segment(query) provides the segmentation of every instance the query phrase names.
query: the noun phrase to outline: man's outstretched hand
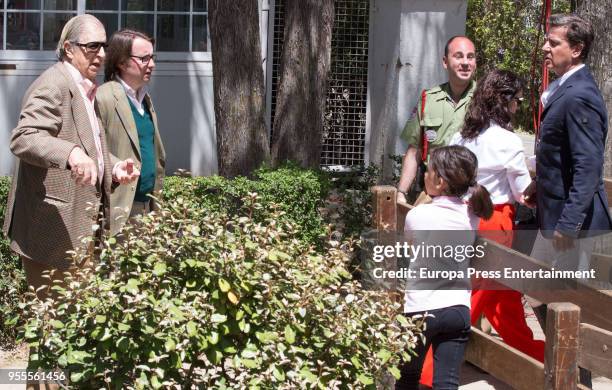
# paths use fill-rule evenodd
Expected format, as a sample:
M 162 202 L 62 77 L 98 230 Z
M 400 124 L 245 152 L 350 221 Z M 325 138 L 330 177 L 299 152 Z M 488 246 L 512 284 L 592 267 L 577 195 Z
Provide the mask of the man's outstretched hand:
M 138 179 L 140 175 L 140 171 L 132 159 L 129 158 L 116 164 L 113 168 L 113 181 L 117 182 L 121 184 L 125 184 L 130 183 Z

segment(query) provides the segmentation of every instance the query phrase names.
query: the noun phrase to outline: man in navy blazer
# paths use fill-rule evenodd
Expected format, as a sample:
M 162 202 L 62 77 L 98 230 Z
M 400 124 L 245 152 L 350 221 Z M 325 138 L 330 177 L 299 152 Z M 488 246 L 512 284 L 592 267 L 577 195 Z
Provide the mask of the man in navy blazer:
M 607 198 L 602 178 L 608 119 L 604 100 L 585 62 L 594 36 L 591 24 L 576 15 L 558 14 L 550 17 L 549 22 L 550 28 L 543 47 L 545 63 L 558 77 L 542 95 L 543 111 L 541 126 L 536 146 L 536 182 L 525 193 L 528 202 L 534 203 L 534 186 L 539 226 L 545 238 L 553 238 L 554 249 L 565 250 L 573 247 L 573 239 L 587 235 L 586 231 L 609 231 L 612 227 L 612 219 L 609 214 Z

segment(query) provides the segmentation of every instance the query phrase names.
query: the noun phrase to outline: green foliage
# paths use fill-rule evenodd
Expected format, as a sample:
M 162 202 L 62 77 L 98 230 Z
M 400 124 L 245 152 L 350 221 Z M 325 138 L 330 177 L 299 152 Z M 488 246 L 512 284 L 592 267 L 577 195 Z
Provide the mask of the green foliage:
M 366 229 L 371 228 L 372 224 L 372 198 L 371 187 L 377 184 L 380 176 L 380 168 L 373 164 L 371 164 L 366 167 L 353 167 L 351 171 L 335 174 L 333 182 L 335 193 L 337 194 L 338 210 L 338 217 L 337 226 L 342 233 L 348 237 L 357 238 Z
M 19 313 L 18 304 L 21 296 L 26 290 L 25 278 L 19 257 L 12 253 L 9 246 L 9 241 L 0 232 L 0 346 L 5 347 L 12 347 L 16 333 L 17 323 L 11 322 L 5 322 Z M 10 189 L 11 178 L 2 176 L 0 179 L 0 226 L 3 226 L 8 194 Z
M 478 69 L 477 73 L 478 77 L 495 68 L 510 70 L 516 73 L 529 83 L 527 88 L 524 92 L 526 99 L 521 110 L 517 115 L 517 125 L 529 131 L 533 131 L 532 114 L 529 101 L 531 91 L 535 91 L 535 98 L 539 98 L 538 91 L 541 84 L 541 76 L 542 54 L 540 48 L 543 43 L 543 32 L 540 32 L 540 42 L 537 39 L 543 1 L 521 0 L 468 0 L 466 34 L 474 41 L 477 51 Z M 570 0 L 553 1 L 553 13 L 560 12 L 568 12 L 570 8 Z M 535 78 L 531 80 L 531 69 L 534 51 L 537 51 L 536 56 Z
M 261 169 L 256 171 L 252 179 L 241 177 L 229 179 L 218 176 L 187 178 L 175 176 L 166 178 L 164 183 L 163 198 L 168 200 L 181 197 L 193 203 L 194 207 L 199 207 L 209 211 L 216 211 L 221 210 L 232 214 L 241 208 L 245 196 L 250 193 L 258 193 L 261 199 L 261 208 L 254 210 L 251 216 L 255 221 L 260 222 L 268 216 L 272 204 L 276 204 L 284 213 L 281 217 L 283 222 L 290 221 L 300 226 L 300 239 L 306 242 L 320 246 L 323 236 L 326 232 L 325 225 L 319 211 L 328 192 L 330 184 L 328 178 L 319 171 L 303 169 L 292 165 L 288 165 L 277 169 Z
M 165 202 L 161 210 L 126 228 L 118 242 L 112 239 L 106 244 L 97 269 L 80 271 L 66 289 L 53 287 L 58 299 L 53 307 L 32 299 L 22 306 L 30 319 L 20 336 L 32 347 L 31 364 L 35 367 L 57 367 L 69 370 L 73 384 L 81 388 L 156 388 L 180 385 L 184 388 L 250 388 L 283 389 L 306 388 L 372 388 L 385 372 L 399 375 L 397 366 L 401 358 L 409 359 L 408 349 L 413 348 L 419 333 L 418 324 L 397 314 L 401 306 L 391 301 L 385 293 L 363 290 L 347 271 L 351 248 L 331 243 L 318 252 L 301 238 L 306 236 L 302 226 L 292 222 L 287 212 L 252 192 L 215 210 L 205 207 L 194 207 L 194 201 L 180 194 L 207 194 L 200 180 L 183 180 L 175 198 Z M 220 178 L 216 178 L 222 190 L 229 192 Z

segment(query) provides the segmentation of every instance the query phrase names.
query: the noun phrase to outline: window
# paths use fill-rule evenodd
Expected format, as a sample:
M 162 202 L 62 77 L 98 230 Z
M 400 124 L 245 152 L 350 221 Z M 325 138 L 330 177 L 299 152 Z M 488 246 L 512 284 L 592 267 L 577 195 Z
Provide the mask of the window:
M 0 50 L 54 51 L 64 25 L 68 19 L 77 14 L 90 13 L 96 16 L 105 26 L 108 36 L 120 28 L 134 28 L 145 32 L 156 39 L 156 52 L 208 52 L 210 48 L 207 17 L 207 0 L 0 0 Z
M 7 50 L 54 50 L 62 28 L 65 22 L 77 13 L 77 0 L 5 0 L 0 2 L 0 21 L 2 21 L 2 40 L 0 49 Z

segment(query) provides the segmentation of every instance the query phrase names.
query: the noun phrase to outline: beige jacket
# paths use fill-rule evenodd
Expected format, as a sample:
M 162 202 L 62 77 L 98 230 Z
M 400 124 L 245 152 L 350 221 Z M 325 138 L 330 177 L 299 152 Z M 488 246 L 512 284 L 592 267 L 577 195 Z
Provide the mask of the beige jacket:
M 10 149 L 18 159 L 9 195 L 3 231 L 11 239 L 11 248 L 20 255 L 38 262 L 52 265 L 60 269 L 67 268 L 70 262 L 66 252 L 82 245 L 81 237 L 93 236 L 92 226 L 98 222 L 97 216 L 101 202 L 105 202 L 105 216 L 109 211 L 105 199 L 109 199 L 111 186 L 111 165 L 103 128 L 101 143 L 103 156 L 98 156 L 85 104 L 79 91 L 64 64 L 59 62 L 47 70 L 33 82 L 25 94 L 17 127 L 12 132 Z M 74 147 L 81 147 L 96 163 L 100 157 L 104 159 L 104 177 L 101 185 L 91 186 L 78 185 L 68 169 L 68 157 Z
M 98 89 L 96 97 L 103 126 L 106 130 L 107 141 L 111 155 L 121 160 L 131 158 L 139 167 L 142 163 L 141 159 L 138 133 L 126 93 L 122 85 L 115 81 L 108 81 Z M 128 185 L 124 185 L 113 188 L 111 196 L 110 226 L 111 234 L 116 234 L 121 228 L 129 216 L 137 187 L 137 181 Z M 156 193 L 161 190 L 163 178 L 165 173 L 165 152 L 159 132 L 157 117 L 151 98 L 147 93 L 145 97 L 145 103 L 150 111 L 155 129 L 156 177 L 154 189 Z

